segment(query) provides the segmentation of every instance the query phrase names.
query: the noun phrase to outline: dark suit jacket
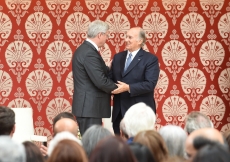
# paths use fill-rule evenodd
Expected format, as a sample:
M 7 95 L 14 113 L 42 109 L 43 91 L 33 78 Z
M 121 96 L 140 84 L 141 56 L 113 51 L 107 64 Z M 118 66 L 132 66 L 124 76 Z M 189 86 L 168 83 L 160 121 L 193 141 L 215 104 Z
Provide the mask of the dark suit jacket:
M 105 64 L 101 56 L 94 46 L 88 41 L 84 41 L 82 45 L 77 48 L 73 56 L 72 62 L 72 66 L 74 85 L 73 101 L 72 106 L 72 113 L 78 117 L 107 118 L 111 116 L 111 107 L 110 103 L 111 97 L 111 91 L 117 87 L 113 81 L 109 77 L 108 79 L 109 69 Z
M 154 89 L 157 83 L 159 74 L 159 69 L 158 58 L 154 55 L 141 49 L 140 49 L 125 72 L 124 71 L 125 64 L 127 53 L 127 51 L 120 52 L 114 56 L 111 69 L 110 76 L 114 82 L 120 81 L 124 82 L 130 86 L 130 92 L 124 92 L 120 94 L 114 95 L 113 102 L 113 106 L 112 121 L 115 121 L 120 109 L 123 117 L 125 113 L 133 104 L 140 102 L 144 102 L 149 106 L 156 112 L 156 108 L 154 98 Z

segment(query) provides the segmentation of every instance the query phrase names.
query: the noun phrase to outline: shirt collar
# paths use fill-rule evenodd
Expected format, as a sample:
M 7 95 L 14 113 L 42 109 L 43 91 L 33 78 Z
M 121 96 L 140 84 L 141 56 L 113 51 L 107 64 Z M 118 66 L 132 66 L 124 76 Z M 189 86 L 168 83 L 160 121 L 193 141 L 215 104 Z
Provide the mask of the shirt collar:
M 131 52 L 132 54 L 132 60 L 134 58 L 140 49 L 140 48 L 137 50 L 132 52 L 128 51 L 127 52 L 127 57 L 125 58 L 128 58 L 128 56 Z
M 99 49 L 97 45 L 91 40 L 87 38 L 86 41 L 90 42 L 97 50 L 98 52 L 99 50 Z

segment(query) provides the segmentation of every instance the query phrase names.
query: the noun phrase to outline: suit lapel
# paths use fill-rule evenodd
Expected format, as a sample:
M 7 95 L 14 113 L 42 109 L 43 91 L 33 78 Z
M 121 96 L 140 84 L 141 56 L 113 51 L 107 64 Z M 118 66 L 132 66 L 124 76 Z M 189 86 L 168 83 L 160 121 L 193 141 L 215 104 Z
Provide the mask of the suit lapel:
M 143 50 L 141 48 L 133 59 L 126 71 L 124 72 L 123 73 L 122 77 L 123 77 L 129 73 L 138 63 L 142 58 L 143 54 Z
M 123 75 L 124 71 L 125 63 L 126 61 L 127 51 L 126 51 L 122 54 L 121 59 L 121 68 L 120 66 L 121 70 L 121 75 Z

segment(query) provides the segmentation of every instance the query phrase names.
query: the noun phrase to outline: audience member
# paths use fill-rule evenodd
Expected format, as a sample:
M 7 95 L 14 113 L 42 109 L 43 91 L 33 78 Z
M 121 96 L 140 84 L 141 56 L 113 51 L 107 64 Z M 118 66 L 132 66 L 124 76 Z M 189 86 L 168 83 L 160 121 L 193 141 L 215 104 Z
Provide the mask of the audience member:
M 69 112 L 62 112 L 59 114 L 55 117 L 54 116 L 53 123 L 53 136 L 55 135 L 54 131 L 54 127 L 55 127 L 57 121 L 63 118 L 66 118 L 71 119 L 75 122 L 77 123 L 75 116 L 71 113 Z M 40 150 L 42 154 L 42 155 L 46 157 L 47 155 L 47 147 L 43 145 L 40 146 Z M 78 137 L 80 137 L 80 133 L 78 128 Z
M 131 150 L 135 156 L 138 162 L 156 162 L 152 154 L 149 149 L 145 146 L 139 143 L 138 143 L 133 142 L 129 144 L 129 146 Z
M 68 112 L 62 112 L 59 114 L 55 117 L 54 116 L 53 123 L 53 129 L 57 121 L 63 118 L 68 118 L 74 120 L 76 123 L 77 121 L 75 117 L 72 113 Z
M 155 123 L 156 119 L 155 113 L 154 112 L 150 107 L 143 103 L 137 103 L 129 108 L 125 114 L 124 118 L 123 118 L 127 134 L 128 134 L 129 138 L 128 143 L 132 142 L 134 136 L 139 132 L 147 130 L 154 130 Z
M 12 137 L 14 132 L 15 132 L 15 114 L 13 110 L 9 108 L 4 106 L 0 106 L 0 135 L 10 135 L 8 136 Z
M 59 120 L 55 123 L 53 130 L 54 132 L 54 136 L 58 133 L 65 131 L 67 131 L 71 133 L 77 137 L 78 137 L 78 127 L 77 123 L 73 120 L 68 118 L 63 118 Z
M 26 162 L 26 154 L 25 149 L 23 145 L 15 142 L 15 141 L 12 140 L 10 136 L 2 135 L 0 137 L 0 162 Z
M 159 133 L 163 138 L 167 146 L 169 153 L 170 156 L 174 156 L 185 157 L 185 144 L 184 146 L 187 136 L 186 132 L 181 128 L 181 127 L 173 125 L 167 125 L 163 127 L 159 130 Z
M 44 162 L 45 160 L 40 151 L 38 147 L 33 143 L 29 141 L 25 141 L 24 143 L 23 141 L 24 148 L 25 146 L 26 156 L 26 162 Z
M 84 150 L 79 144 L 79 143 L 72 140 L 65 139 L 58 142 L 48 159 L 47 162 L 88 162 L 88 160 L 86 154 Z
M 208 139 L 204 142 L 206 143 L 207 140 L 219 142 L 220 144 L 225 145 L 224 138 L 222 134 L 217 130 L 213 128 L 203 128 L 196 130 L 191 133 L 187 138 L 185 144 L 185 149 L 188 161 L 192 161 L 197 152 L 197 148 L 201 147 L 198 145 L 205 145 L 198 141 L 196 142 L 193 141 L 198 137 L 203 137 L 204 139 Z
M 161 162 L 166 159 L 168 158 L 168 152 L 167 147 L 163 139 L 159 133 L 153 130 L 146 130 L 148 131 L 144 131 L 140 132 L 135 136 L 133 141 L 141 144 L 147 146 L 152 153 L 154 157 L 154 158 L 157 162 Z
M 81 145 L 82 145 L 81 141 L 74 135 L 71 133 L 67 131 L 63 131 L 65 132 L 61 132 L 57 134 L 56 135 L 50 142 L 50 144 L 48 148 L 48 155 L 52 155 L 51 154 L 57 144 L 62 140 L 68 139 L 76 142 L 80 144 Z
M 215 142 L 212 143 L 208 144 L 207 144 L 200 149 L 195 156 L 193 160 L 193 162 L 229 162 L 230 160 L 230 154 L 228 149 L 224 146 L 219 143 Z
M 209 117 L 202 113 L 198 111 L 193 111 L 189 113 L 185 121 L 185 128 L 184 128 L 187 133 L 189 134 L 195 130 L 202 128 L 213 128 L 213 124 L 209 118 Z
M 129 137 L 126 130 L 125 124 L 123 118 L 120 123 L 120 137 L 123 138 L 126 142 L 129 138 Z
M 105 128 L 104 128 L 100 125 L 94 125 L 90 127 L 89 127 L 84 134 L 82 138 L 82 145 L 88 156 L 89 158 L 92 151 L 95 147 L 98 142 L 104 138 L 108 136 L 112 136 L 112 133 L 108 130 Z
M 89 162 L 137 162 L 135 157 L 127 144 L 121 137 L 115 136 L 110 136 L 102 140 L 97 144 L 95 148 L 92 152 L 90 158 Z
M 186 159 L 178 156 L 171 156 L 166 159 L 162 161 L 164 162 L 186 162 Z

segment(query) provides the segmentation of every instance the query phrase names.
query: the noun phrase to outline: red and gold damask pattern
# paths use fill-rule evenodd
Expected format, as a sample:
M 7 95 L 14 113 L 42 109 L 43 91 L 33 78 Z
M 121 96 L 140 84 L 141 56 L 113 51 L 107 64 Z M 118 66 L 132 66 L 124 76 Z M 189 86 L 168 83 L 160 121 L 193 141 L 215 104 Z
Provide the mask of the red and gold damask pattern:
M 147 40 L 144 49 L 154 53 L 158 56 L 161 70 L 158 83 L 155 89 L 154 97 L 157 105 L 157 118 L 156 125 L 157 129 L 166 124 L 175 124 L 183 127 L 186 115 L 193 110 L 197 110 L 207 114 L 219 130 L 224 131 L 230 129 L 230 35 L 230 2 L 226 0 L 215 1 L 211 0 L 1 0 L 0 7 L 0 104 L 12 107 L 32 107 L 34 111 L 34 123 L 36 135 L 45 135 L 51 138 L 52 118 L 62 111 L 71 111 L 73 88 L 71 61 L 74 50 L 84 41 L 89 23 L 97 18 L 107 22 L 110 27 L 109 39 L 100 52 L 105 62 L 113 58 L 114 54 L 124 49 L 124 43 L 125 34 L 130 27 L 141 26 L 146 32 Z

